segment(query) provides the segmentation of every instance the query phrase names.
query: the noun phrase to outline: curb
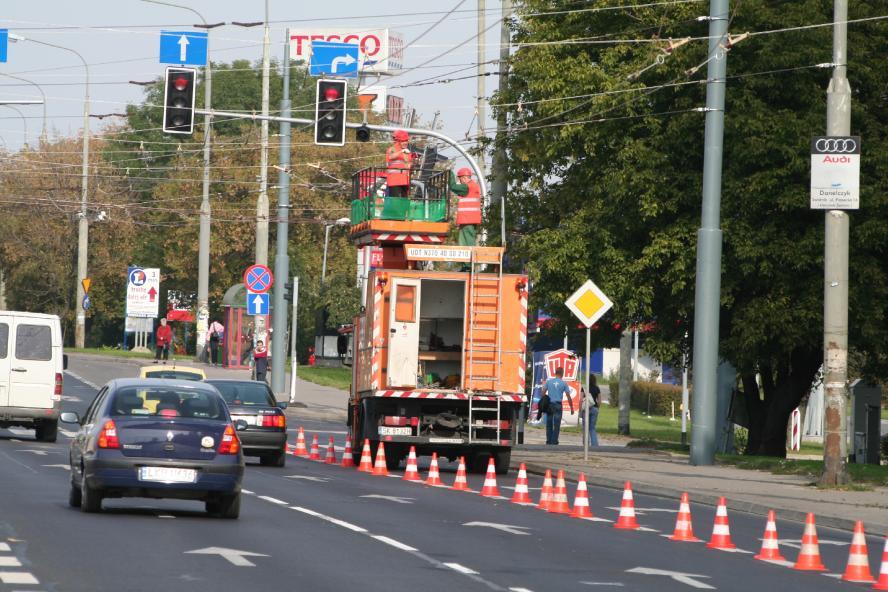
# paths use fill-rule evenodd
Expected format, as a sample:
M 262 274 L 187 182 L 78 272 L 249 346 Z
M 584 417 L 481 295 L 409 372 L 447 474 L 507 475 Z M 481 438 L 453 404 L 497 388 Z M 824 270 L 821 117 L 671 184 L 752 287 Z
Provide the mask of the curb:
M 770 510 L 778 511 L 780 519 L 804 524 L 808 513 L 795 510 L 745 501 L 733 501 L 728 504 L 731 509 L 754 515 L 766 517 Z M 634 493 L 670 499 L 678 499 L 684 491 L 671 488 L 642 483 L 633 482 L 632 488 Z M 817 525 L 846 531 L 853 532 L 856 520 L 824 515 L 817 515 Z M 603 477 L 587 478 L 587 483 L 591 486 L 597 486 L 622 491 L 625 485 L 625 480 Z M 696 503 L 716 507 L 720 496 L 694 493 L 692 501 Z M 524 463 L 528 474 L 544 475 L 548 468 L 535 463 Z M 888 532 L 888 525 L 869 522 L 866 529 L 870 533 Z M 568 481 L 576 484 L 576 479 L 572 477 Z M 517 465 L 510 467 L 517 470 Z

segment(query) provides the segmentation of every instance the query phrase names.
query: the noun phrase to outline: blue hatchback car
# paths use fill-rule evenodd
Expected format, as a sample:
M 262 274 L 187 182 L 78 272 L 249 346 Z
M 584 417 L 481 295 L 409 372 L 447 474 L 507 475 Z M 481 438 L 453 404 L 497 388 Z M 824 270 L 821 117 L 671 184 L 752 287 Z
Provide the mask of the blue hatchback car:
M 232 519 L 239 517 L 244 461 L 241 445 L 224 400 L 212 386 L 190 381 L 162 379 L 128 379 L 112 380 L 100 390 L 82 419 L 75 413 L 63 413 L 60 421 L 81 424 L 81 428 L 72 442 L 70 450 L 71 482 L 69 504 L 86 512 L 100 512 L 103 499 L 123 497 L 168 498 L 204 501 L 209 513 Z

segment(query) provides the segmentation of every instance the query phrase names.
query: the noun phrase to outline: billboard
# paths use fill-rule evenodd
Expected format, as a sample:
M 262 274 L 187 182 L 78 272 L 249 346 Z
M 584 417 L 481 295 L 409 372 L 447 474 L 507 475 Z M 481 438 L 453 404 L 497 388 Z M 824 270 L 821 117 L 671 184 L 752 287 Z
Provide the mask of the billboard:
M 358 44 L 359 48 L 360 72 L 387 74 L 400 70 L 403 66 L 404 43 L 402 34 L 383 29 L 335 28 L 324 28 L 320 29 L 289 29 L 291 60 L 309 62 L 311 54 L 311 41 L 320 41 Z

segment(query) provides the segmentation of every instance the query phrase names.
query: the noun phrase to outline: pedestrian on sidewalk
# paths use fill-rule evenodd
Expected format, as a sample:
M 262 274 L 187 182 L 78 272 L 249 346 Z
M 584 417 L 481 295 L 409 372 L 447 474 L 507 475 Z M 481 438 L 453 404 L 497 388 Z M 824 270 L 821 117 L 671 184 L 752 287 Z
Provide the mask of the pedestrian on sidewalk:
M 210 346 L 210 360 L 213 366 L 218 366 L 218 357 L 219 345 L 224 335 L 224 326 L 216 320 L 213 320 L 208 329 L 207 336 L 207 341 Z
M 256 380 L 265 382 L 268 369 L 268 351 L 263 341 L 258 339 L 253 354 L 255 365 L 255 370 Z
M 569 388 L 563 380 L 564 372 L 563 368 L 558 368 L 555 373 L 555 377 L 547 380 L 542 389 L 542 395 L 548 395 L 550 401 L 546 417 L 546 429 L 547 445 L 558 445 L 562 416 L 562 410 L 563 400 L 566 394 L 571 413 L 575 412 L 569 394 Z
M 162 356 L 163 364 L 166 364 L 172 339 L 172 333 L 171 329 L 167 324 L 167 320 L 165 317 L 160 320 L 160 324 L 157 328 L 155 338 L 155 356 L 154 363 L 158 363 Z
M 597 447 L 599 443 L 596 428 L 599 413 L 600 399 L 600 389 L 597 385 L 597 380 L 595 374 L 589 373 L 589 391 L 587 394 L 583 388 L 584 395 L 582 405 L 588 406 L 589 414 L 589 445 Z M 581 418 L 585 419 L 585 413 L 581 407 Z

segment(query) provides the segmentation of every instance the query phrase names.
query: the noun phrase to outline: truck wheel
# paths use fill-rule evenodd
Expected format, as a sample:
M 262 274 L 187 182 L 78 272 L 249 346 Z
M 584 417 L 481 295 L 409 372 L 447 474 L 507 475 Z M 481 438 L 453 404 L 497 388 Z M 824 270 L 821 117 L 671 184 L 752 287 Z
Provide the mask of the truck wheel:
M 35 430 L 35 435 L 37 440 L 43 442 L 56 442 L 57 440 L 58 425 L 57 421 L 48 420 L 37 423 Z
M 501 450 L 495 452 L 494 459 L 497 475 L 506 475 L 508 472 L 510 467 L 511 449 Z
M 402 447 L 391 445 L 385 449 L 386 459 L 386 465 L 388 470 L 397 470 L 404 456 L 404 453 Z

